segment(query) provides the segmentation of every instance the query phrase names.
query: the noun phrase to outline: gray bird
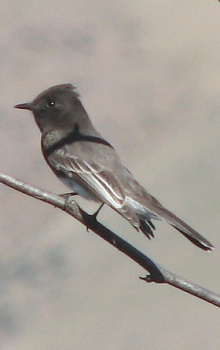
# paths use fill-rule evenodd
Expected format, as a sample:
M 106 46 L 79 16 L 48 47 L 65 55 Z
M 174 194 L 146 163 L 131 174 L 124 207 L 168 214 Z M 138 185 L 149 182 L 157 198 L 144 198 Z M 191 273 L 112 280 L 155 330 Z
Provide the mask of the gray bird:
M 213 246 L 210 242 L 179 218 L 167 209 L 138 183 L 130 172 L 124 165 L 114 149 L 97 131 L 92 124 L 86 111 L 83 106 L 75 89 L 71 84 L 63 84 L 51 87 L 40 94 L 30 103 L 18 104 L 14 108 L 25 109 L 32 111 L 36 122 L 42 132 L 41 145 L 44 157 L 48 164 L 61 181 L 63 181 L 71 190 L 85 198 L 94 200 L 108 205 L 129 221 L 136 230 L 140 230 L 149 238 L 154 237 L 153 231 L 155 227 L 151 220 L 159 220 L 164 219 L 193 243 L 204 250 L 212 250 Z

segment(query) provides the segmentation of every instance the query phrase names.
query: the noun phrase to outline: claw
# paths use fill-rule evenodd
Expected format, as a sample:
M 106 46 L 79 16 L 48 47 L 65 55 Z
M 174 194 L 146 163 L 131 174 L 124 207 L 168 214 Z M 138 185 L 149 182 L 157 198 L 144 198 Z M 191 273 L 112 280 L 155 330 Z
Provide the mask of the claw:
M 77 195 L 77 193 L 73 192 L 68 193 L 60 194 L 59 196 L 65 199 L 68 199 L 69 197 Z

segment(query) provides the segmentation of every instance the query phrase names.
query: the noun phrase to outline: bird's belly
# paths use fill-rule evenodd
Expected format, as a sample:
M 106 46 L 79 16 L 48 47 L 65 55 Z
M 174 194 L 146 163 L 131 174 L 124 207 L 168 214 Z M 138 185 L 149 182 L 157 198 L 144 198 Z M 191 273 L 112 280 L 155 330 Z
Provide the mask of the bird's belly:
M 79 184 L 72 179 L 70 178 L 64 177 L 60 177 L 60 180 L 68 187 L 76 193 L 82 197 L 88 200 L 92 200 L 97 202 L 101 202 L 100 201 L 94 194 L 90 192 Z

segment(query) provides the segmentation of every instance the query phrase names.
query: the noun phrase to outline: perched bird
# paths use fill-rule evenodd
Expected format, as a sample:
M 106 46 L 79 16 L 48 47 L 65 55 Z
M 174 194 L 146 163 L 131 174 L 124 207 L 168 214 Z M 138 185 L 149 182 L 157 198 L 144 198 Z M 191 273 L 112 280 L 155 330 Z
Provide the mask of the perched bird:
M 85 198 L 94 200 L 111 207 L 131 223 L 134 228 L 141 231 L 149 238 L 154 237 L 153 231 L 155 227 L 151 220 L 159 220 L 164 219 L 193 243 L 204 250 L 212 250 L 213 246 L 210 242 L 179 218 L 167 209 L 138 183 L 130 172 L 124 165 L 114 149 L 97 131 L 90 120 L 88 115 L 79 98 L 79 95 L 71 84 L 61 84 L 50 88 L 44 91 L 35 98 L 33 102 L 16 105 L 15 108 L 29 110 L 33 112 L 35 120 L 42 133 L 41 144 L 43 155 L 48 164 L 61 181 L 63 181 L 71 190 Z

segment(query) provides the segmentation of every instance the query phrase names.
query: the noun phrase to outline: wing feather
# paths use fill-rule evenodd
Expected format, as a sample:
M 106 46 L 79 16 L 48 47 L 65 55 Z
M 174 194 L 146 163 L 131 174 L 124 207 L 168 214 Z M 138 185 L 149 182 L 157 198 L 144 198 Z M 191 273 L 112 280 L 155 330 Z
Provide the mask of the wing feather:
M 123 206 L 125 198 L 125 196 L 119 182 L 117 180 L 113 173 L 108 170 L 107 164 L 105 165 L 95 163 L 92 159 L 88 160 L 85 160 L 71 154 L 60 152 L 57 149 L 56 154 L 51 155 L 49 161 L 52 166 L 59 172 L 63 173 L 70 178 L 77 182 L 88 191 L 92 189 L 97 197 L 101 200 L 105 202 L 117 210 Z

